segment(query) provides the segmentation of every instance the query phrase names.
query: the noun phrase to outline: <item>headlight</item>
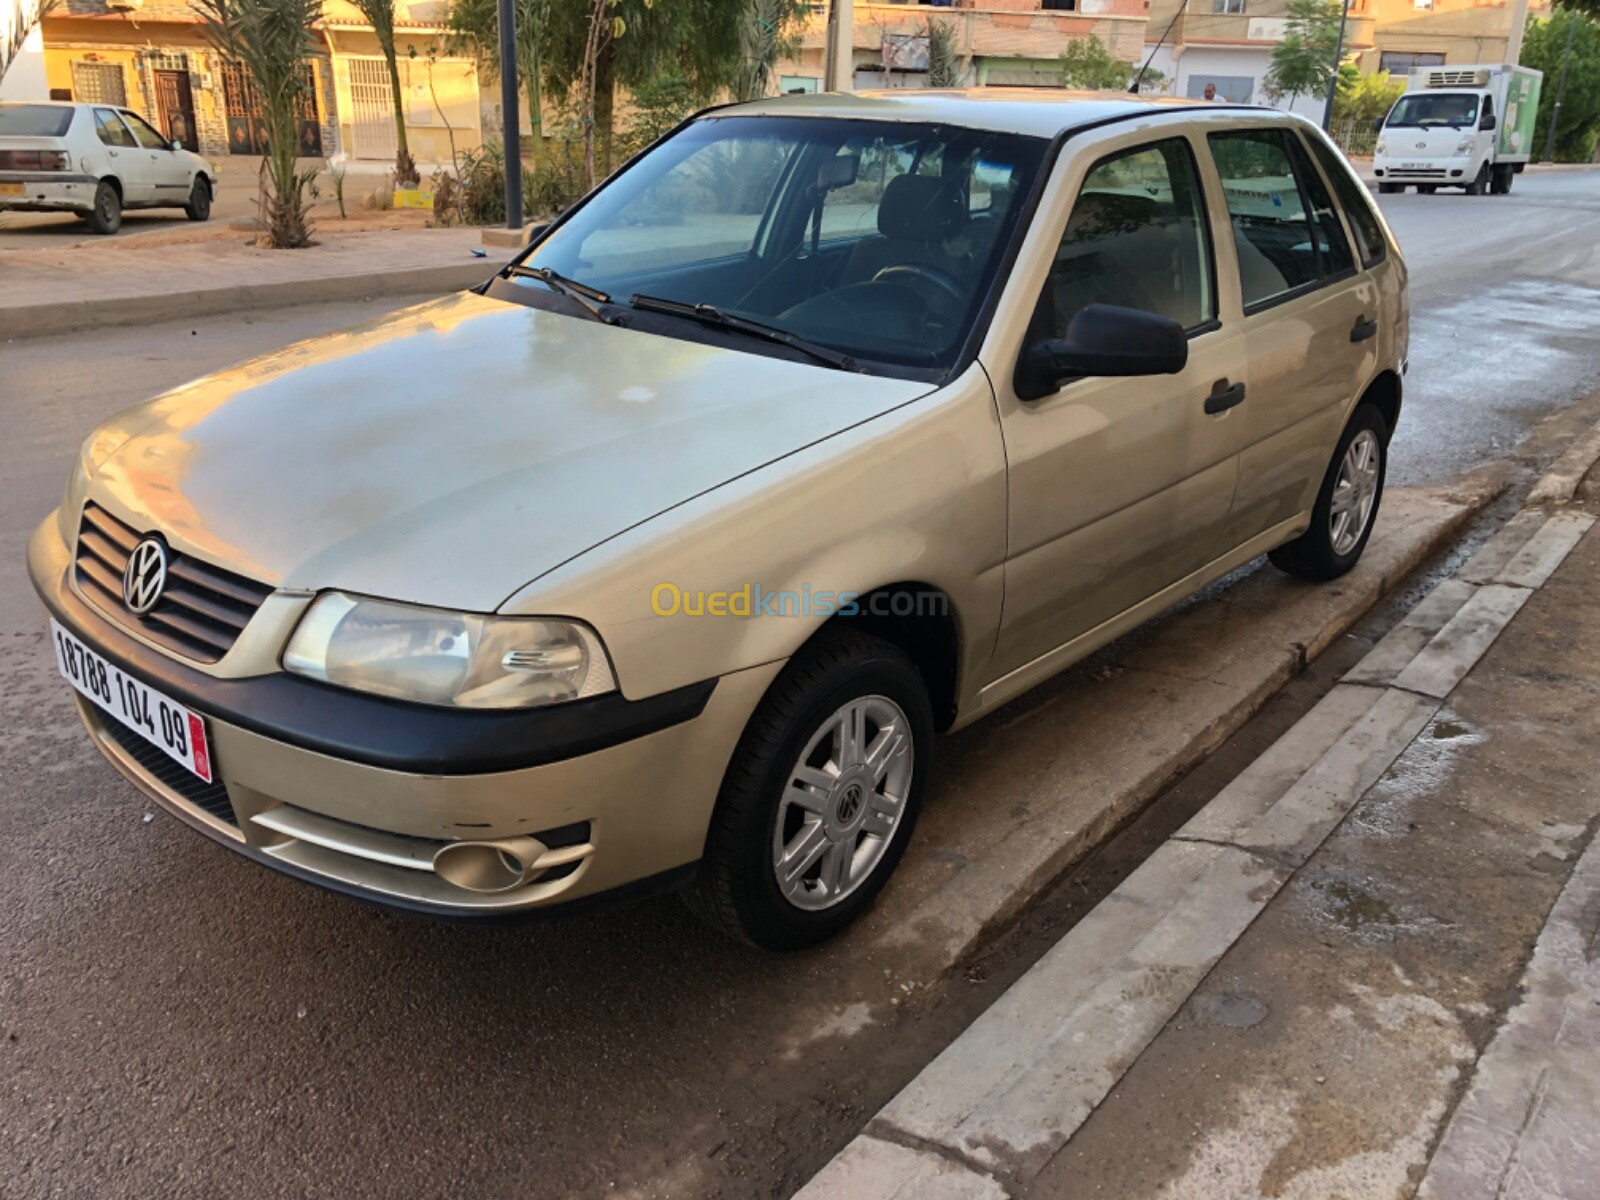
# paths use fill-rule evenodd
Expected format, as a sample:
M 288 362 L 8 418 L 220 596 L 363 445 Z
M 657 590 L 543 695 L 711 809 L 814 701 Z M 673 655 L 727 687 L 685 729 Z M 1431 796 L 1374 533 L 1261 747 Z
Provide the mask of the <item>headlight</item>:
M 426 704 L 471 708 L 536 707 L 584 698 L 616 689 L 605 650 L 593 630 L 569 621 L 474 615 L 401 604 L 330 592 L 318 597 L 299 622 L 282 657 L 285 670 L 342 687 Z
M 1470 154 L 1475 141 L 1474 135 L 1470 134 L 1463 136 L 1459 141 L 1455 150 L 1455 156 L 1465 156 Z
M 1379 137 L 1375 144 L 1375 156 L 1386 156 L 1388 152 L 1387 142 L 1383 137 Z

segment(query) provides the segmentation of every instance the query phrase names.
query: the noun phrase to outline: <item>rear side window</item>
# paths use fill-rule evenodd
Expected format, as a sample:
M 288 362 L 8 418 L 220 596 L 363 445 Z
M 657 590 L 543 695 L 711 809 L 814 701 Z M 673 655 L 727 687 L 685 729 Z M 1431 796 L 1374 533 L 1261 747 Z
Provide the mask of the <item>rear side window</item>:
M 113 110 L 97 108 L 94 112 L 97 136 L 103 144 L 114 147 L 138 148 L 133 136 Z
M 1047 286 L 1053 304 L 1055 335 L 1062 336 L 1073 315 L 1095 302 L 1133 308 L 1175 319 L 1188 330 L 1204 324 L 1216 316 L 1211 255 L 1193 155 L 1186 140 L 1175 137 L 1103 158 L 1091 168 L 1077 197 L 1052 265 Z
M 1354 265 L 1351 252 L 1343 227 L 1326 186 L 1308 159 L 1298 139 L 1290 139 L 1291 149 L 1296 174 L 1302 184 L 1304 196 L 1308 199 L 1315 233 L 1320 276 L 1325 277 L 1341 275 L 1351 271 Z
M 74 112 L 72 108 L 54 106 L 24 105 L 0 105 L 0 136 L 45 137 L 59 137 L 65 135 L 70 125 Z
M 1385 257 L 1386 245 L 1381 225 L 1373 210 L 1370 194 L 1352 175 L 1338 153 L 1317 136 L 1307 136 L 1313 155 L 1318 160 L 1347 216 L 1364 266 L 1373 266 Z
M 1308 211 L 1307 192 L 1294 164 L 1299 157 L 1301 174 L 1307 174 L 1306 163 L 1292 136 L 1282 129 L 1250 129 L 1211 134 L 1208 139 L 1221 178 L 1235 240 L 1245 310 L 1263 307 L 1310 287 L 1350 266 L 1349 250 L 1330 207 Z

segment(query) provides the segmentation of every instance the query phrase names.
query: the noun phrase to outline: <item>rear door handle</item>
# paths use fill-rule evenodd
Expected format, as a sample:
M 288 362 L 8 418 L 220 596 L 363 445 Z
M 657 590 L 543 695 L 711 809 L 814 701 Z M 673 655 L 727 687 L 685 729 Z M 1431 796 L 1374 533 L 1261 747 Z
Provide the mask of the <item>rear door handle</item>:
M 1207 415 L 1217 415 L 1241 403 L 1246 397 L 1246 386 L 1243 382 L 1230 385 L 1226 378 L 1216 381 L 1211 394 L 1205 399 L 1204 410 Z
M 1357 320 L 1350 333 L 1350 341 L 1355 344 L 1371 338 L 1375 336 L 1378 330 L 1378 323 L 1376 319 L 1369 320 L 1363 317 Z

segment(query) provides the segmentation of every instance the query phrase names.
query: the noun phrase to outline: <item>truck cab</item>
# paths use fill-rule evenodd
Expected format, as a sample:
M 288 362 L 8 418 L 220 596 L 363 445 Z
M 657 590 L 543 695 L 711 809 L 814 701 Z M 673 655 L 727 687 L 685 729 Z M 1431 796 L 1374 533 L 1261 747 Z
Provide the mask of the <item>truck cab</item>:
M 1461 187 L 1469 195 L 1509 193 L 1514 178 L 1527 164 L 1542 74 L 1512 65 L 1426 68 L 1410 76 L 1407 89 L 1380 124 L 1373 165 L 1381 193 L 1397 193 L 1414 184 L 1420 193 L 1432 193 L 1440 187 Z

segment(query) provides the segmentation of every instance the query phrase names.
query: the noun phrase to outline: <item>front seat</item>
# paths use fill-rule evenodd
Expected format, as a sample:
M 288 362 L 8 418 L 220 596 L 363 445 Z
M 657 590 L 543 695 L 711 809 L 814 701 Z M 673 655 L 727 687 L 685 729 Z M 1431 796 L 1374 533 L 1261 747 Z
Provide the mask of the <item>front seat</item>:
M 962 179 L 903 174 L 890 180 L 883 193 L 876 216 L 880 237 L 863 239 L 853 248 L 842 279 L 847 284 L 869 281 L 887 266 L 918 265 L 932 267 L 961 280 L 965 273 L 966 259 L 946 252 L 944 243 L 960 234 L 967 224 L 968 215 Z

